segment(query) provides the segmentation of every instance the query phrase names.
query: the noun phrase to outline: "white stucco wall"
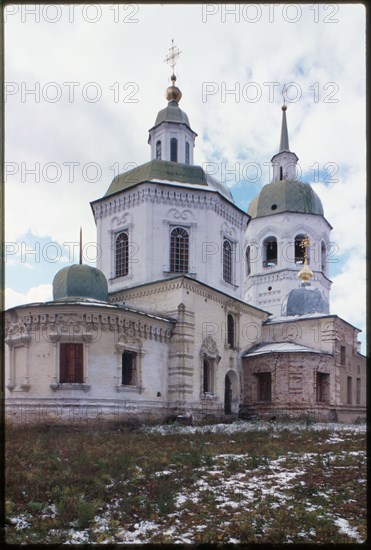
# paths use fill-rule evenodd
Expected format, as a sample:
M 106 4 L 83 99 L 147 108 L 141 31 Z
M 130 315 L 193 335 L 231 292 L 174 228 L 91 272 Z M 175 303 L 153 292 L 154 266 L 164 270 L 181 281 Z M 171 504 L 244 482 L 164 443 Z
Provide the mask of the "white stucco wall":
M 194 191 L 191 186 L 175 185 L 163 185 L 156 183 L 139 185 L 122 193 L 106 199 L 94 205 L 97 228 L 98 245 L 101 255 L 96 265 L 107 277 L 110 293 L 119 290 L 169 277 L 170 232 L 173 227 L 180 226 L 186 229 L 190 234 L 189 271 L 192 276 L 213 287 L 238 298 L 242 297 L 242 284 L 244 273 L 243 251 L 241 247 L 247 216 L 231 203 L 220 196 L 217 192 L 200 190 Z M 122 231 L 129 231 L 129 275 L 116 278 L 114 271 L 115 259 L 114 248 L 115 238 Z M 223 281 L 222 260 L 222 246 L 224 237 L 230 240 L 234 248 L 233 285 Z

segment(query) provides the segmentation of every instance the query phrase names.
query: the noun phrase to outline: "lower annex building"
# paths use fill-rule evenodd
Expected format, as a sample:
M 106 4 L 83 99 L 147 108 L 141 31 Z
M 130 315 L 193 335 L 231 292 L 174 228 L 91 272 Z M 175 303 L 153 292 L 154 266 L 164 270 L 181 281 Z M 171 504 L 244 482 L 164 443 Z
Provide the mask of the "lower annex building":
M 91 203 L 97 229 L 97 245 L 102 253 L 96 269 L 82 264 L 62 268 L 53 280 L 53 301 L 16 306 L 5 312 L 6 418 L 16 421 L 41 422 L 77 419 L 116 418 L 167 419 L 185 416 L 193 419 L 289 415 L 350 422 L 366 416 L 366 360 L 359 350 L 358 329 L 329 311 L 330 282 L 327 261 L 331 226 L 324 216 L 321 200 L 309 184 L 296 179 L 297 157 L 289 148 L 285 104 L 282 108 L 282 122 L 279 152 L 272 158 L 273 178 L 252 201 L 246 214 L 235 203 L 229 189 L 192 162 L 196 135 L 179 103 L 182 96 L 173 73 L 166 95 L 169 104 L 159 112 L 149 135 L 151 161 L 115 177 L 104 196 Z

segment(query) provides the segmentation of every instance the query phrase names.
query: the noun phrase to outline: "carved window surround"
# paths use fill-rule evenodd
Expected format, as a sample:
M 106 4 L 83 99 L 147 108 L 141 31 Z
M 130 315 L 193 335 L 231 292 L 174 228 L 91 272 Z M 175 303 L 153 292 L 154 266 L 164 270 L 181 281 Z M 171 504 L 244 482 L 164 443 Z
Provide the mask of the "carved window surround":
M 5 341 L 9 348 L 9 378 L 6 386 L 9 391 L 14 392 L 26 392 L 30 390 L 29 377 L 29 344 L 31 340 L 31 334 L 26 330 L 25 326 L 19 323 L 16 323 L 10 327 Z M 19 349 L 21 348 L 25 348 L 25 372 L 20 382 L 16 380 L 15 349 Z
M 115 388 L 117 392 L 132 393 L 142 393 L 144 389 L 142 385 L 142 362 L 145 352 L 142 348 L 142 344 L 139 339 L 129 336 L 127 342 L 121 341 L 116 344 L 117 370 Z M 125 385 L 121 384 L 122 378 L 122 355 L 124 351 L 130 351 L 136 353 L 136 379 L 137 385 Z
M 49 333 L 48 338 L 53 344 L 54 352 L 54 374 L 52 384 L 51 382 L 50 387 L 53 391 L 60 390 L 79 390 L 88 391 L 91 387 L 88 382 L 89 349 L 90 343 L 93 338 L 93 334 L 84 330 L 79 334 L 73 334 L 73 343 L 83 343 L 83 383 L 60 383 L 60 343 L 69 343 L 71 340 L 71 336 L 64 335 L 58 332 L 53 333 Z

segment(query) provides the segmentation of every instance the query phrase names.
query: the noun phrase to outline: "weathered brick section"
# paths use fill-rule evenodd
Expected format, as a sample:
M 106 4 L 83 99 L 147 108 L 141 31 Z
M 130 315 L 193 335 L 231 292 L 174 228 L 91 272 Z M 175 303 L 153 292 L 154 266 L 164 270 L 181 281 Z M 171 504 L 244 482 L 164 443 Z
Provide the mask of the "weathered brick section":
M 358 352 L 357 329 L 336 316 L 325 316 L 305 319 L 295 319 L 295 323 L 287 321 L 268 323 L 263 327 L 263 337 L 266 342 L 289 342 L 315 349 L 308 351 L 277 353 L 268 353 L 242 358 L 242 381 L 241 414 L 248 416 L 254 414 L 275 416 L 279 414 L 298 415 L 303 414 L 330 420 L 336 419 L 346 421 L 353 421 L 359 418 L 364 418 L 366 413 L 366 358 Z M 262 373 L 270 373 L 270 399 L 264 399 L 268 390 L 261 390 Z M 269 378 L 265 377 L 266 385 Z

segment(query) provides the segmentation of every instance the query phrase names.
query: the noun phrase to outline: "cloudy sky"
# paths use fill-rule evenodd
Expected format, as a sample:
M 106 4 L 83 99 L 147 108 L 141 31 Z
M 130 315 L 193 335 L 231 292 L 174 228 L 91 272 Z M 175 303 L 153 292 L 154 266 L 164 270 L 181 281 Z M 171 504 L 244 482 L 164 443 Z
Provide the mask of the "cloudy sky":
M 78 261 L 79 227 L 83 226 L 84 260 L 94 266 L 96 234 L 90 202 L 103 196 L 115 174 L 150 160 L 147 130 L 153 126 L 157 112 L 166 105 L 164 94 L 172 70 L 163 62 L 173 38 L 182 52 L 175 70 L 182 93 L 181 107 L 188 114 L 192 128 L 198 133 L 194 160 L 230 186 L 237 204 L 244 210 L 262 186 L 269 181 L 269 160 L 278 151 L 283 87 L 286 86 L 290 149 L 298 154 L 301 178 L 312 184 L 322 199 L 326 217 L 333 227 L 331 261 L 331 311 L 365 330 L 365 13 L 363 5 L 300 4 L 202 5 L 74 4 L 39 6 L 9 5 L 5 10 L 6 134 L 6 306 L 51 299 L 51 280 L 61 267 Z

